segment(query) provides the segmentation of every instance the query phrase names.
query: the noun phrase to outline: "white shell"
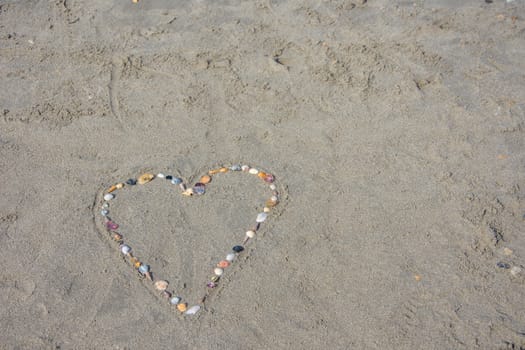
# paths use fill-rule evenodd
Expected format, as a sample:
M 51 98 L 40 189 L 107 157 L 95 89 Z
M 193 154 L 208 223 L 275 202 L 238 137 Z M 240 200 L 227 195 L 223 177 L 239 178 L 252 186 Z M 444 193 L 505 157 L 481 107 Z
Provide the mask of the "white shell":
M 277 202 L 278 201 L 278 197 L 277 196 L 273 196 L 269 199 L 273 202 Z
M 250 168 L 252 169 L 249 169 L 249 173 L 255 175 L 257 175 L 259 172 L 259 170 L 254 168 Z
M 120 248 L 122 253 L 125 254 L 129 254 L 131 251 L 131 247 L 130 247 L 127 245 L 122 245 Z
M 250 238 L 253 238 L 255 236 L 255 232 L 252 230 L 250 230 L 246 232 L 246 236 Z
M 107 202 L 103 203 L 102 208 L 109 208 L 109 203 L 105 203 Z
M 242 165 L 241 170 L 243 171 L 247 171 L 251 168 L 247 165 Z
M 198 305 L 196 305 L 191 307 L 185 311 L 185 314 L 189 315 L 193 315 L 197 313 L 200 309 L 200 306 Z
M 514 276 L 516 277 L 517 276 L 521 273 L 522 269 L 521 268 L 517 266 L 513 266 L 510 270 L 510 273 Z
M 161 173 L 158 173 L 157 176 L 159 178 L 165 178 L 165 174 Z
M 265 221 L 267 217 L 268 214 L 263 212 L 264 213 L 259 213 L 257 216 L 256 221 L 257 223 L 261 223 Z
M 224 270 L 221 268 L 215 268 L 214 271 L 215 275 L 220 276 L 223 274 Z
M 235 258 L 235 254 L 231 253 L 226 256 L 226 260 L 230 262 L 233 262 Z
M 272 184 L 269 186 L 271 190 L 276 190 L 276 185 L 274 184 Z
M 179 297 L 173 297 L 170 299 L 170 303 L 173 305 L 175 305 L 179 304 L 182 299 Z
M 108 201 L 114 198 L 115 197 L 114 194 L 110 193 L 106 193 L 108 194 L 105 194 L 103 198 L 104 198 L 105 201 Z
M 270 208 L 266 207 L 264 207 L 263 210 L 265 213 L 269 213 L 270 212 Z

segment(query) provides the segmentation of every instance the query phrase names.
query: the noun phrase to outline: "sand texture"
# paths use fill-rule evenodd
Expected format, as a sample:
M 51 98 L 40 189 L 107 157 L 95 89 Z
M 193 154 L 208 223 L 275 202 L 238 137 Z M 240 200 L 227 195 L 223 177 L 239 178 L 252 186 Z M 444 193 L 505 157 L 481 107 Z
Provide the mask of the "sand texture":
M 525 1 L 426 0 L 242 1 L 106 0 L 80 1 L 74 0 L 22 1 L 0 1 L 0 349 L 525 349 Z M 181 315 L 144 282 L 104 234 L 99 197 L 108 186 L 147 171 L 178 175 L 193 184 L 209 168 L 237 163 L 249 164 L 274 173 L 282 200 L 194 318 Z M 111 212 L 134 251 L 185 296 L 195 299 L 218 261 L 243 238 L 269 193 L 263 182 L 240 172 L 215 176 L 205 196 L 185 199 L 174 187 L 157 179 L 147 185 L 119 192 Z

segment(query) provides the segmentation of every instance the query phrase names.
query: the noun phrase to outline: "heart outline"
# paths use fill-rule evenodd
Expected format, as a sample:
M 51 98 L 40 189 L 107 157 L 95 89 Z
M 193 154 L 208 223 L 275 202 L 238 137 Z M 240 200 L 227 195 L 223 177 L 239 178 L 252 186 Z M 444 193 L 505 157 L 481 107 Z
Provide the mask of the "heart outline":
M 102 240 L 114 242 L 108 244 L 113 250 L 116 243 L 118 244 L 123 254 L 122 259 L 130 266 L 135 269 L 135 272 L 147 290 L 158 297 L 159 293 L 152 288 L 151 283 L 156 286 L 159 281 L 168 283 L 167 281 L 158 279 L 153 279 L 149 270 L 145 273 L 141 269 L 145 264 L 129 252 L 124 252 L 124 246 L 130 247 L 125 244 L 122 234 L 117 233 L 118 225 L 112 227 L 108 224 L 114 222 L 109 215 L 109 204 L 114 198 L 113 193 L 122 189 L 136 186 L 134 185 L 119 183 L 108 188 L 100 189 L 95 198 L 93 205 L 93 218 L 97 232 Z M 245 172 L 257 176 L 270 185 L 272 192 L 272 196 L 265 204 L 264 210 L 257 215 L 256 226 L 251 228 L 247 232 L 247 236 L 241 246 L 242 250 L 235 253 L 235 260 L 238 260 L 238 255 L 244 251 L 244 246 L 254 236 L 249 234 L 250 231 L 257 232 L 261 224 L 265 221 L 270 210 L 280 202 L 274 175 L 246 165 L 233 165 L 229 167 L 224 166 L 209 171 L 204 175 L 200 177 L 201 181 L 206 176 L 210 180 L 204 184 L 199 182 L 188 188 L 180 177 L 180 183 L 175 183 L 173 178 L 172 183 L 179 185 L 184 194 L 191 196 L 195 193 L 196 186 L 201 186 L 205 189 L 212 177 L 218 174 L 230 172 Z M 205 301 L 211 293 L 212 288 L 207 288 L 204 296 L 193 306 L 188 309 L 186 300 L 183 302 L 177 303 L 176 308 L 183 314 L 195 314 L 200 310 L 201 306 L 205 307 Z M 156 174 L 146 173 L 140 176 L 148 175 L 148 179 L 141 185 L 145 185 L 154 179 L 166 177 L 161 173 Z M 101 224 L 100 220 L 96 220 L 96 211 L 97 205 L 103 210 L 108 210 L 106 214 L 102 213 L 103 220 L 104 224 Z M 172 294 L 164 288 L 159 290 L 172 301 Z M 223 269 L 215 269 L 217 281 L 222 277 Z M 149 278 L 151 281 L 150 286 L 146 286 L 146 282 Z M 235 248 L 240 246 L 235 246 L 229 256 L 234 253 Z M 115 234 L 121 237 L 115 240 Z M 223 288 L 223 283 L 218 285 Z M 217 288 L 218 293 L 222 288 Z M 224 263 L 225 259 L 219 263 Z M 209 287 L 211 282 L 207 282 Z

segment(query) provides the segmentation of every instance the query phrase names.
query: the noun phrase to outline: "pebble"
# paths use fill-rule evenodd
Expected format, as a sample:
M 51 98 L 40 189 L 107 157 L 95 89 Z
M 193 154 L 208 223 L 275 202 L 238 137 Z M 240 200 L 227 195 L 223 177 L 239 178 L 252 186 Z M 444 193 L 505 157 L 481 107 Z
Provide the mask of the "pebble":
M 123 238 L 121 234 L 117 233 L 114 233 L 113 238 L 115 241 L 119 241 L 123 239 L 121 238 Z
M 128 254 L 131 252 L 131 247 L 128 247 L 130 246 L 124 244 L 120 246 L 120 249 L 122 253 L 127 255 Z
M 105 202 L 102 204 L 102 208 L 109 208 L 109 203 Z
M 103 216 L 107 216 L 109 214 L 109 210 L 105 209 L 101 210 L 101 215 Z
M 162 173 L 158 173 L 157 176 L 159 178 L 165 178 L 166 176 L 166 175 Z
M 231 253 L 226 256 L 226 260 L 230 262 L 230 263 L 234 261 L 235 257 L 235 254 Z
M 516 277 L 517 276 L 522 272 L 522 268 L 521 268 L 517 266 L 513 266 L 510 270 L 510 273 L 514 276 Z
M 148 173 L 146 173 L 142 175 L 137 179 L 138 184 L 143 185 L 151 181 L 155 176 L 155 175 Z
M 263 212 L 268 213 L 270 212 L 270 208 L 268 207 L 264 207 L 263 210 Z
M 267 213 L 263 212 L 264 213 L 259 213 L 257 216 L 256 221 L 257 223 L 261 223 L 265 221 L 268 215 Z
M 192 188 L 189 188 L 182 192 L 183 195 L 188 196 L 192 196 L 194 192 Z
M 171 182 L 171 183 L 175 185 L 179 185 L 184 181 L 181 178 L 177 177 L 176 177 L 172 179 Z
M 177 305 L 177 309 L 181 312 L 185 312 L 187 309 L 187 304 L 185 303 L 180 303 Z
M 170 299 L 170 303 L 174 305 L 175 305 L 179 304 L 182 299 L 180 297 L 176 296 L 177 297 L 173 297 Z
M 165 290 L 166 291 L 164 291 L 161 293 L 162 297 L 167 298 L 165 299 L 170 299 L 172 295 L 170 292 Z
M 210 277 L 211 282 L 218 282 L 220 278 L 219 276 L 215 275 L 214 275 Z
M 118 189 L 122 189 L 124 186 L 124 184 L 123 183 L 119 183 L 114 186 Z
M 239 245 L 235 246 L 232 249 L 234 252 L 239 253 L 243 251 L 244 249 L 244 247 Z
M 241 171 L 242 169 L 240 165 L 236 164 L 237 165 L 232 165 L 230 168 L 230 170 L 235 171 Z
M 224 270 L 221 268 L 218 267 L 214 269 L 214 271 L 215 275 L 220 276 L 224 273 Z
M 117 189 L 116 185 L 114 185 L 110 187 L 107 191 L 109 193 L 110 193 L 116 190 Z
M 106 193 L 108 194 L 105 194 L 103 198 L 104 198 L 105 201 L 108 201 L 116 197 L 115 196 L 115 195 L 111 193 Z
M 513 253 L 513 252 L 510 248 L 506 247 L 504 248 L 503 249 L 503 253 L 508 256 L 512 255 Z
M 196 305 L 191 307 L 185 311 L 185 314 L 189 315 L 193 315 L 197 313 L 200 309 L 200 306 L 198 305 Z
M 276 185 L 274 184 L 272 184 L 269 186 L 272 191 L 275 191 L 276 189 Z
M 216 265 L 220 268 L 227 268 L 230 264 L 230 262 L 226 260 L 223 260 L 221 261 Z
M 205 175 L 200 178 L 200 183 L 205 184 L 207 184 L 211 182 L 211 177 L 209 175 Z
M 131 179 L 131 178 L 127 180 L 126 183 L 126 184 L 131 185 L 136 185 L 137 181 L 135 179 Z
M 165 179 L 170 181 L 174 178 L 173 177 L 172 175 L 168 175 L 164 177 L 167 178 Z
M 278 197 L 275 195 L 273 196 L 269 199 L 273 202 L 278 202 Z
M 248 171 L 249 171 L 250 167 L 247 165 L 242 165 L 241 168 L 241 170 L 245 172 Z
M 257 175 L 259 172 L 259 170 L 255 168 L 250 168 L 248 172 L 253 175 Z
M 106 228 L 109 230 L 114 230 L 118 229 L 119 225 L 116 223 L 111 221 L 107 221 L 106 224 Z
M 249 238 L 253 238 L 255 235 L 255 231 L 251 230 L 250 230 L 246 232 L 246 236 Z
M 202 183 L 196 183 L 194 187 L 193 188 L 193 192 L 198 195 L 201 195 L 205 193 L 205 185 Z
M 262 179 L 266 182 L 269 183 L 273 183 L 275 181 L 275 177 L 271 174 L 266 174 L 266 176 Z
M 162 291 L 166 290 L 169 284 L 167 281 L 163 280 L 159 280 L 155 282 L 154 285 L 157 290 Z
M 207 285 L 208 288 L 215 288 L 217 284 L 213 282 L 208 282 Z
M 499 262 L 495 265 L 498 267 L 504 269 L 509 269 L 510 267 L 510 265 L 506 263 L 500 262 Z
M 229 171 L 229 168 L 223 167 L 222 166 L 219 170 L 220 173 L 225 173 Z

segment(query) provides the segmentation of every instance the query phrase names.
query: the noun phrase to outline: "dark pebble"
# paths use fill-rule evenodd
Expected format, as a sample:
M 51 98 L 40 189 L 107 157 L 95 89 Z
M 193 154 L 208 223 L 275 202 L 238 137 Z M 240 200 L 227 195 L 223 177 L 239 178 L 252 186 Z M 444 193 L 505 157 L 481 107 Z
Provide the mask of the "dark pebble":
M 244 247 L 239 245 L 235 246 L 232 249 L 234 252 L 239 253 L 243 251 L 244 249 Z
M 128 179 L 126 182 L 126 184 L 131 185 L 136 185 L 137 181 L 134 179 Z
M 164 178 L 166 178 L 166 180 L 172 180 L 173 178 L 173 176 L 172 175 L 168 175 Z
M 497 265 L 497 267 L 504 269 L 509 269 L 510 267 L 510 265 L 506 263 L 500 262 L 499 262 L 495 265 Z

